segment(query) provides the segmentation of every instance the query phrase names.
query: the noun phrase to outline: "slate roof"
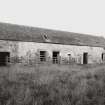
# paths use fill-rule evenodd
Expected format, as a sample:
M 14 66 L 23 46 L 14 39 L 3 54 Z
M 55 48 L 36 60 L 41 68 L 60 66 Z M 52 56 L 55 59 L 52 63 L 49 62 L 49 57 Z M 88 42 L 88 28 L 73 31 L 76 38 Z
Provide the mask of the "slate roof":
M 81 34 L 77 33 L 69 32 L 54 30 L 41 28 L 32 27 L 20 25 L 11 24 L 7 23 L 0 23 L 0 39 L 2 40 L 6 40 L 23 41 L 29 41 L 41 43 L 54 43 L 58 44 L 73 45 L 88 46 L 101 47 L 105 47 L 105 39 L 102 37 L 98 37 L 90 35 L 85 34 Z M 43 36 L 46 35 L 48 39 L 47 39 Z

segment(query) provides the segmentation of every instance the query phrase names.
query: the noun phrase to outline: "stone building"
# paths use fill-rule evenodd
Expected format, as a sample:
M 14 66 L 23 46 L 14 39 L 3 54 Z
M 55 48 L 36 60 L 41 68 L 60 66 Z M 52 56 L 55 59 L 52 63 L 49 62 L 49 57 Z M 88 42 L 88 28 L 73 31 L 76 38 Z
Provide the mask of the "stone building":
M 105 50 L 104 51 L 105 45 L 105 40 L 103 37 L 99 37 L 88 35 L 70 32 L 66 32 L 62 31 L 54 30 L 39 28 L 24 26 L 15 25 L 15 24 L 0 23 L 0 65 L 6 65 L 7 60 L 9 63 L 12 57 L 13 58 L 22 58 L 18 61 L 24 63 L 28 61 L 26 60 L 30 60 L 35 59 L 33 60 L 37 61 L 36 59 L 41 62 L 45 62 L 60 63 L 67 63 L 74 62 L 79 64 L 83 64 L 100 63 L 104 62 Z

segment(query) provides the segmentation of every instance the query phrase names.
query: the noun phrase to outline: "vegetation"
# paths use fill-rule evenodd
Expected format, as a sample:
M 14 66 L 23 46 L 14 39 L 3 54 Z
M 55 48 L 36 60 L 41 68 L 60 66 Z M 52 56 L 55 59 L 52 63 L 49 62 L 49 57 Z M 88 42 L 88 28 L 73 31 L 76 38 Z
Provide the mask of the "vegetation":
M 9 77 L 5 75 L 1 75 L 0 78 L 0 105 L 104 105 L 105 103 L 105 70 L 104 68 L 100 68 L 102 69 L 94 70 L 94 72 L 89 69 L 88 71 L 83 71 L 83 70 L 78 72 L 74 71 L 70 72 L 66 71 L 57 71 L 55 74 L 55 71 L 51 71 L 51 74 L 54 74 L 54 78 L 48 82 L 43 82 L 39 79 L 37 79 L 33 78 L 34 75 L 27 73 L 18 73 L 16 79 L 12 79 L 8 78 Z

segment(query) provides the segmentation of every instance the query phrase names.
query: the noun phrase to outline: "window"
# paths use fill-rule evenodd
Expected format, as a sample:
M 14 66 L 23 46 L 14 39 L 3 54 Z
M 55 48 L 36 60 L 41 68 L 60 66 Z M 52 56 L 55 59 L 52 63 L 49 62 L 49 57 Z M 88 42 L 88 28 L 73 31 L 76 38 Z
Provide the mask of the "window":
M 59 53 L 61 52 L 57 51 L 53 51 L 52 57 L 53 61 L 54 65 L 55 64 L 59 63 Z
M 41 62 L 46 61 L 46 51 L 40 51 L 40 60 Z
M 71 54 L 68 54 L 69 57 L 71 57 Z

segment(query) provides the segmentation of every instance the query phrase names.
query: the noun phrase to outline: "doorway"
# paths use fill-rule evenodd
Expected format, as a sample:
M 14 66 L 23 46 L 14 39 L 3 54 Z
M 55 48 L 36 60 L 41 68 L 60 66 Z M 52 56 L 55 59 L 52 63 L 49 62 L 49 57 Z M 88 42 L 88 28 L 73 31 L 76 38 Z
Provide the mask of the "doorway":
M 7 65 L 7 61 L 9 61 L 10 53 L 8 52 L 0 52 L 0 66 L 6 66 Z
M 83 64 L 87 64 L 88 62 L 88 53 L 86 52 L 84 53 L 83 54 Z
M 105 59 L 105 53 L 102 53 L 101 57 L 102 59 L 103 62 Z
M 53 51 L 52 57 L 53 61 L 53 64 L 58 64 L 59 62 L 59 51 Z

